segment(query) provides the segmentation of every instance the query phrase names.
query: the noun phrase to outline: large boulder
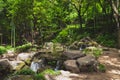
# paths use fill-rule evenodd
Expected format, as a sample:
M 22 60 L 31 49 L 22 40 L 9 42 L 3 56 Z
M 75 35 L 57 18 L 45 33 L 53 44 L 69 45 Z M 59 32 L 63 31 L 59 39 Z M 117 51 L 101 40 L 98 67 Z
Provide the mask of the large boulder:
M 22 69 L 25 65 L 26 64 L 22 61 L 10 61 L 11 66 L 12 64 L 13 70 L 18 70 Z
M 20 53 L 19 55 L 18 53 L 17 60 L 19 61 L 23 61 L 28 64 L 30 64 L 31 60 L 32 60 L 34 55 L 36 54 L 34 53 Z
M 63 52 L 63 55 L 69 59 L 78 59 L 76 58 L 84 57 L 86 55 L 81 52 L 82 51 L 76 50 L 70 50 L 68 51 Z
M 91 55 L 87 55 L 87 56 L 80 58 L 77 59 L 77 63 L 80 70 L 81 71 L 85 72 L 88 71 L 86 72 L 91 71 L 96 71 L 97 69 L 97 67 L 98 63 L 95 57 Z
M 79 73 L 80 72 L 78 67 L 76 63 L 76 60 L 68 60 L 64 62 L 64 67 L 65 65 L 66 70 L 68 70 L 74 73 Z
M 12 71 L 13 69 L 11 65 L 10 64 L 9 60 L 7 59 L 1 59 L 0 62 L 0 76 L 2 76 L 6 75 Z

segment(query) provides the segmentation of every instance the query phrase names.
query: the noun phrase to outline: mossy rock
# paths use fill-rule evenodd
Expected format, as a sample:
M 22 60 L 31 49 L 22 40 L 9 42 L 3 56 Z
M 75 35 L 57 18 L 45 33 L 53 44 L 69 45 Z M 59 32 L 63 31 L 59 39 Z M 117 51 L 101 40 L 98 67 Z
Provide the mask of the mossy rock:
M 22 61 L 10 61 L 11 65 L 12 65 L 13 69 L 17 71 L 21 69 L 25 66 L 25 63 Z

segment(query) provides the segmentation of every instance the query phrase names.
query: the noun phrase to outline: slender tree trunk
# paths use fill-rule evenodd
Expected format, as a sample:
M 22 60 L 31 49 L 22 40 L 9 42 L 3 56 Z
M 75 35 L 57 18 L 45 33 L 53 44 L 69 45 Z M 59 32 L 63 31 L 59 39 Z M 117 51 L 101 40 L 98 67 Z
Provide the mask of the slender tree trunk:
M 82 29 L 82 13 L 81 15 L 82 4 L 84 0 L 78 0 L 79 5 L 77 5 L 71 2 L 72 6 L 73 5 L 77 12 L 78 18 L 79 19 L 78 22 L 79 20 L 80 32 Z
M 117 35 L 118 39 L 117 37 L 118 43 L 118 48 L 120 48 L 120 13 L 119 12 L 120 0 L 107 0 L 109 1 L 111 6 L 113 10 L 113 15 L 116 22 L 117 30 Z
M 120 48 L 120 27 L 118 30 L 118 35 L 117 33 L 118 37 L 118 48 Z
M 114 16 L 116 23 L 117 29 L 117 31 L 118 35 L 117 33 L 118 39 L 118 48 L 120 48 L 120 19 L 119 8 L 119 4 L 120 0 L 115 0 L 117 1 L 112 1 L 112 7 L 114 11 Z
M 81 31 L 82 28 L 82 22 L 81 11 L 78 11 L 78 16 L 80 28 Z
M 115 17 L 114 17 L 116 21 L 117 29 L 118 41 L 118 48 L 120 48 L 120 23 L 119 16 Z

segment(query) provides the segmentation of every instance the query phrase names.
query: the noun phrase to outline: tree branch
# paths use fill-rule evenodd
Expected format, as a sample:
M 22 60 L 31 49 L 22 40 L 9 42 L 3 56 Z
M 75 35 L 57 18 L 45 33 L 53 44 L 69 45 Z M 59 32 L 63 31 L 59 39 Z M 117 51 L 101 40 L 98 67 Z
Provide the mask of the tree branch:
M 116 15 L 120 16 L 119 11 L 118 13 L 119 4 L 119 0 L 117 0 L 116 4 L 115 5 L 115 1 L 111 0 L 111 3 L 113 4 L 111 4 L 114 11 Z

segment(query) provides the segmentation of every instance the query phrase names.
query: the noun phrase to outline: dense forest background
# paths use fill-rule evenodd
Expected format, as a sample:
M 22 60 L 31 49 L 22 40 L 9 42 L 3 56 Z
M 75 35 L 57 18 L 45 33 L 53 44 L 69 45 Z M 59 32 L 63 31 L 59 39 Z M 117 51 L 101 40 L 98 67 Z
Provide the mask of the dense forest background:
M 101 44 L 105 46 L 114 47 L 120 46 L 120 34 L 119 36 L 120 30 L 120 8 L 119 6 L 120 0 L 0 0 L 0 30 L 1 44 L 10 44 L 14 46 L 20 45 L 26 43 L 31 42 L 35 44 L 43 44 L 43 43 L 48 41 L 59 42 L 63 44 L 69 45 L 71 43 L 84 37 L 89 36 Z

